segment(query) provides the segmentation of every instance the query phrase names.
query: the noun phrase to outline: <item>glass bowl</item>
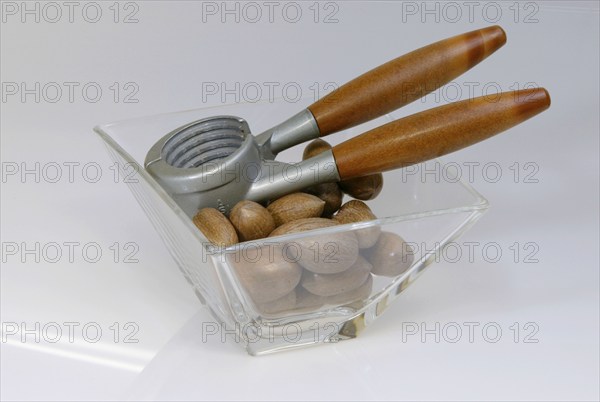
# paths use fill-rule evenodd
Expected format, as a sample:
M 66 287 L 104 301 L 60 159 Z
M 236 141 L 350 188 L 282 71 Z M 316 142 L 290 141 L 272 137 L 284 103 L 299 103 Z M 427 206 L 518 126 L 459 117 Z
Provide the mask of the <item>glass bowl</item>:
M 197 296 L 217 320 L 206 329 L 235 336 L 251 355 L 354 338 L 386 309 L 389 304 L 433 262 L 446 246 L 466 231 L 488 208 L 487 200 L 448 170 L 439 175 L 441 163 L 437 160 L 384 174 L 384 186 L 380 195 L 367 203 L 378 219 L 359 223 L 340 225 L 237 244 L 226 248 L 218 248 L 212 245 L 171 198 L 143 168 L 144 157 L 153 144 L 167 133 L 194 120 L 217 115 L 235 115 L 247 120 L 253 133 L 258 134 L 299 111 L 309 103 L 308 99 L 292 103 L 277 100 L 272 102 L 243 103 L 171 113 L 100 125 L 93 129 L 103 141 L 134 196 L 147 215 Z M 335 144 L 389 121 L 395 116 L 389 115 L 328 137 L 328 141 Z M 278 160 L 291 162 L 300 161 L 303 145 L 280 153 Z M 282 272 L 279 276 L 260 276 L 267 270 Z

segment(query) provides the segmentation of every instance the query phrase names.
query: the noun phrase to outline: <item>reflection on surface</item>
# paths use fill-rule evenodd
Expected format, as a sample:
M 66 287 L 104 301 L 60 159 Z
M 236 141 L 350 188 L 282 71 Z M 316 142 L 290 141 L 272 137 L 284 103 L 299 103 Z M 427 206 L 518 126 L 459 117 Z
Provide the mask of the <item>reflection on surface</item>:
M 155 356 L 153 352 L 141 350 L 134 350 L 131 346 L 114 344 L 100 343 L 91 343 L 82 339 L 73 338 L 73 342 L 69 342 L 68 336 L 65 340 L 61 339 L 55 343 L 41 342 L 37 342 L 33 336 L 26 338 L 26 342 L 22 342 L 20 330 L 14 337 L 3 335 L 3 348 L 8 346 L 27 349 L 32 351 L 45 353 L 60 357 L 81 361 L 92 364 L 100 365 L 130 371 L 137 373 L 141 372 L 147 363 Z

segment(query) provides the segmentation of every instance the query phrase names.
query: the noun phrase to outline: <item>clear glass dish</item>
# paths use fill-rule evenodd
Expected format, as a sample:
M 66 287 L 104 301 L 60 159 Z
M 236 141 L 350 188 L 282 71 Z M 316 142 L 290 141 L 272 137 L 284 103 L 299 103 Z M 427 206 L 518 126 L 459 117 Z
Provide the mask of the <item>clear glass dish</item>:
M 311 102 L 304 100 L 297 103 L 288 103 L 281 101 L 237 104 L 158 115 L 96 126 L 94 130 L 104 142 L 110 155 L 120 167 L 124 180 L 162 238 L 173 258 L 201 301 L 210 311 L 224 331 L 235 331 L 236 337 L 251 355 L 354 338 L 386 309 L 389 304 L 433 262 L 444 247 L 464 233 L 488 209 L 488 202 L 470 186 L 453 177 L 445 170 L 443 176 L 423 173 L 439 171 L 440 161 L 432 161 L 410 168 L 384 173 L 384 189 L 377 198 L 367 202 L 378 219 L 366 222 L 342 225 L 239 244 L 223 249 L 214 248 L 171 198 L 143 168 L 143 162 L 148 151 L 155 142 L 167 133 L 194 120 L 215 115 L 235 115 L 247 120 L 253 133 L 257 134 L 294 114 Z M 317 295 L 307 291 L 321 276 L 312 273 L 319 270 L 318 264 L 330 262 L 332 253 L 334 262 L 355 258 L 359 254 L 376 263 L 371 272 L 386 273 L 377 275 L 364 270 L 351 277 L 327 277 L 324 295 L 321 286 Z M 294 266 L 294 275 L 285 277 L 286 283 L 271 283 L 272 288 L 287 293 L 276 300 L 255 300 L 263 297 L 251 287 L 253 271 L 265 266 L 263 257 L 257 253 L 265 252 L 276 269 Z M 401 251 L 392 262 L 388 260 L 373 257 L 375 248 L 361 250 L 353 239 L 374 232 L 388 232 L 387 237 L 402 244 Z M 328 137 L 328 141 L 335 144 L 391 120 L 395 116 L 390 115 Z M 303 144 L 279 154 L 278 160 L 292 162 L 300 160 Z M 284 261 L 273 256 L 285 249 Z M 309 251 L 314 262 L 306 263 Z M 306 269 L 316 261 L 318 266 Z

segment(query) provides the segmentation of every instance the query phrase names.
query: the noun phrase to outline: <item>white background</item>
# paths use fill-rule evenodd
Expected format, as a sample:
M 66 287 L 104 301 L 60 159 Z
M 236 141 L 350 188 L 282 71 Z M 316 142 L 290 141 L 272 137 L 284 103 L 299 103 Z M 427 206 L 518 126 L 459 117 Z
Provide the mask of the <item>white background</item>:
M 320 3 L 316 24 L 313 2 L 298 2 L 303 12 L 297 24 L 284 20 L 279 2 L 270 23 L 266 4 L 258 2 L 263 19 L 253 24 L 254 11 L 239 3 L 239 17 L 203 14 L 203 2 L 138 1 L 130 5 L 120 4 L 116 23 L 113 2 L 97 2 L 103 13 L 99 22 L 91 24 L 95 11 L 78 2 L 70 23 L 67 6 L 58 2 L 63 18 L 52 24 L 56 11 L 39 2 L 40 21 L 26 14 L 22 23 L 21 3 L 3 2 L 1 37 L 1 149 L 3 167 L 1 232 L 3 247 L 67 242 L 98 243 L 104 255 L 98 263 L 85 262 L 78 248 L 71 263 L 66 255 L 57 263 L 4 253 L 1 274 L 1 318 L 4 326 L 23 322 L 29 329 L 53 323 L 78 322 L 72 344 L 66 331 L 57 343 L 5 333 L 1 346 L 1 397 L 6 400 L 169 399 L 477 399 L 597 400 L 599 396 L 598 200 L 599 21 L 598 2 L 558 1 L 475 3 L 472 16 L 464 2 L 455 3 L 462 15 L 440 2 L 426 5 L 435 12 L 427 15 L 421 2 L 354 2 Z M 497 163 L 504 174 L 495 184 L 485 179 L 481 169 L 475 171 L 473 186 L 491 201 L 491 210 L 459 242 L 497 243 L 504 254 L 495 264 L 479 250 L 471 261 L 465 254 L 458 262 L 440 261 L 421 277 L 360 338 L 342 343 L 253 358 L 231 340 L 222 343 L 217 335 L 202 342 L 202 323 L 213 320 L 200 304 L 125 185 L 114 182 L 110 161 L 91 129 L 98 123 L 233 102 L 235 97 L 203 94 L 206 83 L 224 83 L 229 88 L 258 82 L 268 99 L 266 82 L 280 83 L 274 95 L 281 98 L 283 84 L 296 83 L 307 97 L 330 81 L 340 84 L 373 67 L 416 48 L 456 34 L 490 25 L 497 20 L 497 5 L 502 7 L 498 22 L 508 32 L 508 45 L 455 82 L 462 99 L 469 97 L 469 83 L 476 83 L 473 95 L 479 96 L 485 84 L 493 83 L 506 91 L 533 81 L 551 91 L 552 109 L 499 137 L 448 156 L 445 161 Z M 423 323 L 428 329 L 453 323 L 479 323 L 472 343 L 465 332 L 458 342 L 405 334 L 403 323 Z M 56 92 L 41 93 L 37 103 L 34 95 L 9 94 L 7 83 L 23 83 L 29 88 L 59 82 L 64 94 L 52 104 Z M 10 167 L 35 169 L 38 162 L 41 170 L 60 164 L 63 177 L 56 183 L 30 175 L 6 175 Z M 407 114 L 453 100 L 457 93 L 449 91 L 408 106 L 400 113 Z M 480 328 L 487 323 L 496 323 L 504 331 L 497 344 L 485 340 Z M 104 331 L 98 343 L 86 342 L 80 329 L 88 322 Z M 94 103 L 80 92 L 86 82 L 100 85 L 103 95 Z M 90 184 L 81 169 L 88 163 L 98 163 L 103 177 Z M 135 241 L 139 263 L 124 263 L 123 246 Z M 137 325 L 136 343 L 125 343 L 125 323 Z M 537 167 L 536 183 L 525 183 L 525 165 Z M 132 88 L 138 88 L 136 104 L 123 102 Z M 77 162 L 71 184 L 65 163 Z M 116 242 L 122 250 L 115 263 L 110 246 Z M 65 82 L 77 82 L 72 103 Z M 534 343 L 524 342 L 532 327 L 537 329 Z M 135 10 L 136 23 L 123 23 L 124 17 Z M 324 23 L 325 16 L 333 11 L 338 22 Z M 521 175 L 516 181 L 511 166 L 517 161 Z M 120 328 L 116 344 L 111 326 L 117 321 Z M 116 81 L 120 89 L 118 96 L 110 88 Z M 533 249 L 533 263 L 524 261 Z M 515 343 L 514 322 L 520 329 Z M 254 94 L 239 94 L 242 101 Z

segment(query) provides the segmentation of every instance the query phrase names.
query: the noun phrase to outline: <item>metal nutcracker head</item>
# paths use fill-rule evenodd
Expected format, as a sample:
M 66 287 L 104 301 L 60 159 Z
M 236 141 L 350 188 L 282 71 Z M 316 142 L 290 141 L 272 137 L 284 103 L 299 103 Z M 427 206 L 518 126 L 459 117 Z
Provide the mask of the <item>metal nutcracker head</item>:
M 148 152 L 145 162 L 146 169 L 173 198 L 182 209 L 189 215 L 195 214 L 200 206 L 212 206 L 226 212 L 232 207 L 229 200 L 243 196 L 257 177 L 261 161 L 259 149 L 246 121 L 235 116 L 216 116 L 199 120 L 175 130 L 161 138 Z
M 214 207 L 227 214 L 238 201 L 245 199 L 263 201 L 321 182 L 339 180 L 332 154 L 328 151 L 312 159 L 310 166 L 306 161 L 292 165 L 273 160 L 277 153 L 288 147 L 318 136 L 318 128 L 310 112 L 304 111 L 256 137 L 251 134 L 249 126 L 244 119 L 233 116 L 217 116 L 198 120 L 177 129 L 164 136 L 151 148 L 146 157 L 145 168 L 169 194 L 188 216 L 193 216 L 201 207 Z

